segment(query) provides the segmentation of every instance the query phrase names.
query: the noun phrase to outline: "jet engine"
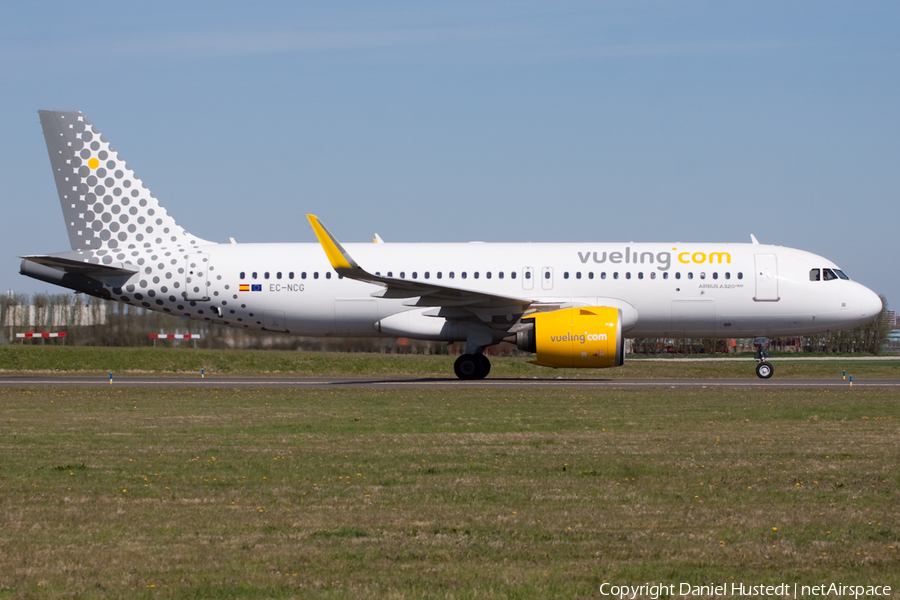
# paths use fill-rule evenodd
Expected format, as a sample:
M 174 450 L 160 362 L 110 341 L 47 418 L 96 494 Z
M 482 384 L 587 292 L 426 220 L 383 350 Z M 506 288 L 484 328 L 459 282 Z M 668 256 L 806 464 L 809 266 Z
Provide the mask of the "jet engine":
M 575 307 L 531 314 L 521 320 L 527 326 L 516 332 L 517 347 L 521 350 L 537 354 L 537 359 L 529 362 L 538 365 L 559 368 L 604 368 L 622 366 L 624 359 L 624 344 L 621 309 L 606 307 Z

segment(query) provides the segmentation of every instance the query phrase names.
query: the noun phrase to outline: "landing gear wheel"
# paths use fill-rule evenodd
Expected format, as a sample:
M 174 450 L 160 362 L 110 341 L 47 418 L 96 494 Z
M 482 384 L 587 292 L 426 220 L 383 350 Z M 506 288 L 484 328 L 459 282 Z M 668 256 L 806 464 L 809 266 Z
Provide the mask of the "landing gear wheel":
M 475 356 L 479 363 L 479 379 L 484 378 L 488 375 L 491 369 L 491 365 L 489 359 L 483 354 L 476 354 Z
M 756 373 L 758 377 L 764 379 L 768 379 L 772 377 L 774 373 L 774 368 L 769 362 L 761 361 L 756 367 Z
M 462 354 L 456 361 L 454 365 L 454 371 L 458 378 L 462 380 L 474 380 L 484 378 L 490 370 L 490 361 L 482 354 Z
M 478 378 L 479 367 L 479 363 L 476 355 L 468 354 L 463 354 L 456 359 L 454 366 L 454 371 L 457 377 L 462 380 L 470 380 Z

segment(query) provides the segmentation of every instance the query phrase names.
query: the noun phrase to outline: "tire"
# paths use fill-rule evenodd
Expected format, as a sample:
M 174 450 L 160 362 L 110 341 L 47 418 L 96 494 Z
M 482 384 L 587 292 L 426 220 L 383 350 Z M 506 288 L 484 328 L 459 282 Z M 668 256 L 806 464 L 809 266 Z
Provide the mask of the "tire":
M 463 354 L 457 358 L 454 364 L 454 371 L 457 377 L 461 380 L 470 380 L 479 378 L 480 368 L 480 362 L 477 357 L 477 355 L 467 354 Z
M 491 364 L 488 358 L 483 354 L 476 354 L 475 356 L 479 363 L 479 374 L 478 379 L 482 379 L 486 377 L 490 372 L 491 368 Z
M 482 354 L 464 354 L 457 359 L 454 365 L 454 371 L 457 377 L 462 380 L 474 380 L 483 379 L 490 371 L 491 367 L 489 359 Z
M 758 377 L 764 379 L 768 379 L 772 377 L 774 373 L 774 369 L 772 365 L 765 361 L 761 361 L 756 367 L 756 373 Z

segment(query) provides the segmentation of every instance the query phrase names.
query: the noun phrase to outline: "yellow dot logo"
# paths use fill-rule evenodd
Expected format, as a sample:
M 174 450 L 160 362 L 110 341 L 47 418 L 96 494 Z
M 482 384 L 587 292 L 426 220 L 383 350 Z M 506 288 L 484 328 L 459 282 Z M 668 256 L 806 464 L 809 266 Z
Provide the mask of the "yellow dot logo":
M 99 162 L 97 158 L 91 158 L 88 162 L 88 166 L 92 169 L 96 169 L 99 165 Z

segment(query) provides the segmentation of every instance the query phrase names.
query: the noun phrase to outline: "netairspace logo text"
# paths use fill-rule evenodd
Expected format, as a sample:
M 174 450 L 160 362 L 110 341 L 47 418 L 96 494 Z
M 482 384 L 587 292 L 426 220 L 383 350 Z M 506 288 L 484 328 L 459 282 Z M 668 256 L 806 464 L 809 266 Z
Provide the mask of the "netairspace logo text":
M 741 583 L 730 583 L 695 585 L 688 583 L 666 584 L 618 585 L 604 582 L 599 589 L 601 595 L 622 600 L 626 599 L 649 598 L 653 600 L 665 597 L 680 597 L 684 598 L 699 597 L 762 597 L 766 596 L 796 598 L 828 596 L 854 598 L 867 598 L 890 597 L 892 588 L 888 586 L 872 585 L 847 585 L 840 583 L 813 585 L 805 585 L 785 583 L 777 585 L 757 585 Z

